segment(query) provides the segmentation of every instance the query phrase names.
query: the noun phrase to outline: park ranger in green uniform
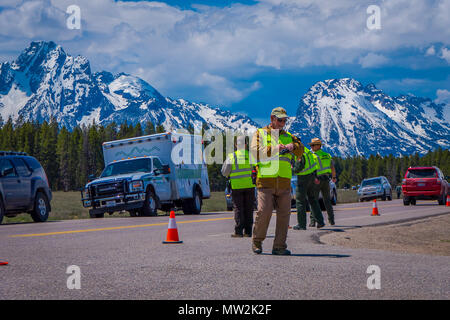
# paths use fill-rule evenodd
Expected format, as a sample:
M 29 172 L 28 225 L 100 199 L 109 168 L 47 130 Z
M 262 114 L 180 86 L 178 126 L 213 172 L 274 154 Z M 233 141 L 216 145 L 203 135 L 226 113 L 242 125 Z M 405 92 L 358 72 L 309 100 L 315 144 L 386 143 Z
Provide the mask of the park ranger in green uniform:
M 294 172 L 297 176 L 296 198 L 297 216 L 298 224 L 292 228 L 295 230 L 306 230 L 306 224 L 307 220 L 306 215 L 306 210 L 307 202 L 309 202 L 311 210 L 311 220 L 318 221 L 317 227 L 320 228 L 324 226 L 323 218 L 318 201 L 318 194 L 316 191 L 319 181 L 317 178 L 316 173 L 318 166 L 317 156 L 304 146 L 303 158 L 298 158 L 294 165 Z
M 334 217 L 334 213 L 330 197 L 330 192 L 329 181 L 331 178 L 335 184 L 336 180 L 336 173 L 332 159 L 331 155 L 325 152 L 321 149 L 322 143 L 319 138 L 313 138 L 309 144 L 313 152 L 317 155 L 318 163 L 317 175 L 320 182 L 316 190 L 318 195 L 320 191 L 322 192 L 323 200 L 328 216 L 328 220 L 331 225 L 335 225 Z M 312 225 L 316 223 L 313 219 L 310 224 Z
M 225 176 L 230 178 L 232 193 L 233 208 L 235 216 L 235 231 L 231 236 L 235 238 L 238 237 L 252 237 L 253 219 L 253 210 L 255 199 L 255 186 L 252 181 L 252 167 L 249 156 L 248 147 L 248 142 L 240 143 L 246 137 L 242 136 L 237 137 L 238 142 L 236 145 L 238 149 L 234 152 L 229 154 L 222 167 L 222 174 Z

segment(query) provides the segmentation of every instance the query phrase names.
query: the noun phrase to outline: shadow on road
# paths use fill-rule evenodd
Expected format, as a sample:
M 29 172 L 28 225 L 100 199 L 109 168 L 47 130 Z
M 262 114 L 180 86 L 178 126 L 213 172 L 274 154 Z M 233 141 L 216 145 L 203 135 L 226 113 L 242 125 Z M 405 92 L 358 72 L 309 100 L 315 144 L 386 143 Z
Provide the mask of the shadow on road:
M 300 257 L 312 257 L 331 258 L 346 258 L 351 257 L 351 255 L 333 254 L 297 254 L 293 253 L 289 256 Z M 261 253 L 261 255 L 273 255 L 270 253 Z

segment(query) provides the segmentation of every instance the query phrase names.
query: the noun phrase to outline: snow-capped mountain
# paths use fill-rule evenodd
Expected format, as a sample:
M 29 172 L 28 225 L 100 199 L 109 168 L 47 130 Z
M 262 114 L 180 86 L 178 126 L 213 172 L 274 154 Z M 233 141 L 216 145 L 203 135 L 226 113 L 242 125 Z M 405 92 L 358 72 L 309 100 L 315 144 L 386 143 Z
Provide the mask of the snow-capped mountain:
M 52 42 L 31 42 L 15 61 L 0 64 L 0 114 L 5 122 L 11 116 L 14 121 L 21 116 L 24 121 L 30 120 L 47 121 L 53 116 L 60 125 L 70 129 L 78 125 L 95 123 L 105 125 L 114 121 L 119 124 L 125 121 L 135 124 L 139 122 L 144 124 L 148 121 L 163 124 L 166 130 L 178 128 L 186 128 L 195 121 L 206 123 L 210 128 L 227 129 L 253 129 L 259 126 L 248 117 L 210 106 L 186 101 L 182 99 L 174 100 L 164 97 L 152 86 L 140 78 L 122 73 L 115 75 L 105 71 L 92 74 L 89 61 L 81 56 L 73 57 L 66 53 L 62 47 Z
M 115 121 L 118 125 L 124 121 L 135 124 L 139 122 L 145 125 L 147 121 L 163 124 L 166 130 L 185 128 L 197 121 L 207 124 L 211 128 L 226 129 L 255 130 L 259 125 L 246 116 L 199 103 L 189 102 L 183 99 L 176 100 L 163 96 L 152 86 L 140 78 L 122 73 L 115 75 L 105 71 L 92 74 L 89 61 L 81 56 L 73 57 L 66 53 L 62 47 L 52 42 L 31 42 L 15 61 L 0 63 L 0 114 L 5 122 L 10 116 L 15 122 L 20 116 L 24 120 L 49 121 L 53 116 L 60 125 L 71 129 L 78 125 L 95 123 L 105 125 Z M 324 143 L 324 149 L 338 156 L 381 154 L 403 154 L 422 153 L 441 147 L 447 150 L 450 146 L 450 106 L 446 104 L 436 104 L 431 99 L 405 95 L 392 98 L 371 84 L 365 86 L 353 79 L 344 78 L 321 81 L 312 86 L 301 99 L 296 116 L 289 118 L 286 127 L 306 144 L 314 137 L 319 137 Z
M 430 99 L 406 95 L 391 98 L 372 84 L 365 86 L 353 79 L 346 78 L 321 81 L 312 86 L 302 98 L 295 118 L 289 120 L 289 130 L 300 137 L 304 143 L 310 142 L 312 138 L 319 137 L 324 143 L 324 150 L 328 150 L 335 155 L 339 156 L 380 154 L 385 155 L 391 154 L 395 155 L 419 153 L 423 153 L 440 147 L 447 150 L 450 146 L 450 105 L 436 104 Z

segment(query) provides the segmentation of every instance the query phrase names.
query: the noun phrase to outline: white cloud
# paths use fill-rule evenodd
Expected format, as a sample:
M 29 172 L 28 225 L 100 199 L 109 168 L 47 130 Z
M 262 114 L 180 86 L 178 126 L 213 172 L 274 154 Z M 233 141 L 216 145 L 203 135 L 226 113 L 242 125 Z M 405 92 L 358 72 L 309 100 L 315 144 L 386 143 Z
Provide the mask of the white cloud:
M 366 29 L 367 8 L 373 0 L 333 0 L 261 0 L 253 5 L 232 5 L 225 8 L 202 6 L 195 11 L 181 9 L 157 2 L 125 2 L 109 0 L 29 0 L 0 12 L 0 35 L 1 43 L 0 56 L 5 56 L 13 50 L 20 51 L 32 40 L 52 40 L 62 45 L 69 54 L 83 54 L 89 59 L 94 70 L 122 71 L 138 75 L 153 85 L 164 94 L 178 92 L 187 86 L 198 86 L 197 97 L 185 97 L 198 100 L 203 88 L 209 98 L 226 102 L 237 101 L 252 92 L 252 86 L 238 85 L 239 81 L 251 77 L 263 67 L 284 70 L 308 66 L 338 66 L 343 64 L 358 63 L 367 68 L 395 63 L 389 53 L 398 49 L 429 47 L 431 43 L 441 43 L 445 46 L 450 46 L 450 30 L 445 12 L 449 7 L 447 0 L 401 0 L 380 2 L 382 29 L 372 32 Z M 74 3 L 81 8 L 81 30 L 75 31 L 66 29 L 66 8 Z M 443 50 L 440 55 L 449 62 L 448 51 Z
M 440 58 L 444 59 L 445 60 L 450 64 L 450 50 L 444 47 L 443 49 L 442 47 Z
M 368 68 L 379 67 L 389 62 L 389 59 L 382 55 L 371 53 L 370 53 L 365 56 L 359 59 L 359 64 L 364 68 Z
M 432 46 L 430 47 L 429 47 L 426 51 L 425 55 L 428 56 L 434 56 L 436 53 L 435 48 L 436 47 Z

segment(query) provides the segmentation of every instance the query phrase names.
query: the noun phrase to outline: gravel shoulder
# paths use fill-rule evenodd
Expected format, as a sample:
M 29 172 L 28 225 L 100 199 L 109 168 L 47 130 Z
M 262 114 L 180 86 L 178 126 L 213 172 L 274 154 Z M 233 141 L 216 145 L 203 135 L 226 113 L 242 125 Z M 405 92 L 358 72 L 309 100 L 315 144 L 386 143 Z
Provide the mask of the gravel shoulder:
M 446 256 L 450 256 L 450 213 L 449 214 L 396 224 L 370 227 L 365 227 L 354 229 L 341 229 L 340 232 L 333 232 L 325 234 L 320 237 L 320 241 L 325 244 L 353 248 L 362 248 L 386 250 L 396 252 L 433 255 Z

